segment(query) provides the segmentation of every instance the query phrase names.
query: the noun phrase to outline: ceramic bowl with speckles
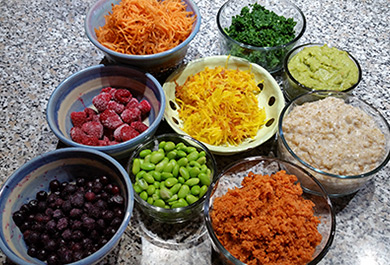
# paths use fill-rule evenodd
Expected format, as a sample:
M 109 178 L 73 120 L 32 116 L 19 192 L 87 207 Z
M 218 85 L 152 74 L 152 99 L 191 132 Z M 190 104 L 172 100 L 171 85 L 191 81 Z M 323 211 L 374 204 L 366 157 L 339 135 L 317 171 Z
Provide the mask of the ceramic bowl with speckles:
M 87 175 L 98 177 L 104 175 L 119 187 L 120 193 L 124 199 L 124 203 L 123 220 L 116 232 L 106 244 L 94 253 L 72 264 L 78 265 L 85 264 L 94 264 L 101 260 L 117 245 L 129 223 L 132 214 L 134 203 L 134 198 L 133 189 L 126 171 L 115 159 L 108 155 L 99 151 L 82 148 L 63 148 L 40 155 L 27 162 L 13 173 L 5 182 L 1 188 L 0 193 L 0 210 L 1 214 L 0 223 L 0 249 L 13 263 L 22 265 L 33 264 L 47 264 L 39 260 L 28 255 L 27 248 L 23 235 L 18 227 L 15 223 L 12 217 L 14 212 L 20 209 L 22 205 L 36 198 L 36 194 L 40 191 L 49 191 L 50 181 L 56 179 L 61 182 L 66 182 L 70 183 L 75 181 L 76 177 Z
M 81 70 L 73 74 L 64 80 L 52 93 L 47 105 L 46 116 L 47 121 L 51 129 L 61 142 L 68 146 L 77 147 L 82 147 L 104 152 L 118 159 L 128 156 L 134 148 L 154 135 L 163 117 L 165 106 L 165 95 L 162 87 L 155 77 L 150 74 L 128 66 L 120 65 L 96 65 Z M 71 113 L 84 111 L 86 107 L 96 109 L 93 104 L 93 98 L 99 94 L 105 87 L 110 87 L 118 89 L 127 89 L 132 93 L 132 97 L 137 99 L 140 102 L 145 99 L 150 103 L 151 109 L 148 115 L 142 122 L 148 126 L 148 129 L 132 139 L 112 145 L 100 146 L 92 146 L 79 143 L 72 140 L 70 132 L 74 126 L 71 119 Z

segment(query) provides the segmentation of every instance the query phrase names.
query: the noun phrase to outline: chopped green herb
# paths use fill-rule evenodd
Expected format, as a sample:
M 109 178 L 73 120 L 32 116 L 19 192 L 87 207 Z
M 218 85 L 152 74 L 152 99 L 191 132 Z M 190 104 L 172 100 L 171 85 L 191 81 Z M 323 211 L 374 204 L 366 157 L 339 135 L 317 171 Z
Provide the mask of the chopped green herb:
M 286 18 L 278 15 L 274 12 L 267 9 L 259 4 L 255 3 L 241 9 L 240 15 L 234 16 L 232 19 L 232 23 L 230 27 L 225 29 L 226 32 L 229 36 L 237 41 L 254 46 L 261 47 L 272 47 L 285 44 L 293 40 L 295 36 L 295 32 L 294 28 L 297 23 L 291 18 Z M 248 7 L 251 6 L 252 10 Z

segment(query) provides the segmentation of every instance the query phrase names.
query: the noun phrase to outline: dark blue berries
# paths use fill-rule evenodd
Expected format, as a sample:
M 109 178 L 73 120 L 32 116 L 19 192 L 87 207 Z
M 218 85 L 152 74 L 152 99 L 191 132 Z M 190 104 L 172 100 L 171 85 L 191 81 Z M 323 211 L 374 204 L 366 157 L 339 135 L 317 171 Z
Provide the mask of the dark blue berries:
M 119 187 L 106 176 L 103 176 L 95 179 L 91 177 L 79 177 L 73 182 L 61 182 L 53 179 L 49 184 L 49 193 L 43 190 L 38 192 L 34 199 L 21 206 L 19 210 L 14 212 L 12 218 L 23 234 L 28 250 L 29 255 L 44 261 L 49 265 L 66 264 L 82 259 L 95 252 L 108 242 L 118 229 L 124 218 L 125 204 L 124 198 L 121 196 Z

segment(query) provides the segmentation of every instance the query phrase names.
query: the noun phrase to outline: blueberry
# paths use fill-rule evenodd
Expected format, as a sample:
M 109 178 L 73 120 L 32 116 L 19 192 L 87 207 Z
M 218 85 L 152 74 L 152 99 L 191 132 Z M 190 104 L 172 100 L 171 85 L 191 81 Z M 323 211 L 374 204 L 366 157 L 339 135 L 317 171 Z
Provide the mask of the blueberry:
M 57 210 L 54 210 L 53 215 L 52 215 L 54 219 L 59 219 L 63 217 L 64 217 L 64 216 L 63 212 L 59 209 L 55 209 Z
M 70 229 L 65 229 L 62 233 L 61 235 L 64 240 L 67 241 L 71 240 L 72 234 L 72 233 Z
M 84 204 L 84 195 L 81 193 L 77 193 L 73 194 L 73 195 L 69 197 L 71 202 L 72 206 L 79 208 L 81 208 Z
M 31 212 L 36 212 L 38 208 L 38 200 L 33 200 L 29 201 L 28 205 L 30 209 Z
M 28 255 L 32 257 L 36 257 L 37 256 L 37 252 L 38 252 L 36 248 L 37 247 L 32 246 L 28 248 L 27 253 Z
M 84 234 L 79 230 L 74 230 L 72 233 L 71 237 L 72 239 L 73 240 L 77 242 L 81 241 L 84 236 Z
M 59 259 L 57 255 L 55 254 L 50 254 L 47 259 L 47 264 L 50 265 L 57 265 L 61 264 Z
M 48 195 L 46 191 L 40 190 L 42 191 L 39 191 L 36 195 L 36 199 L 39 201 L 44 201 L 46 200 Z
M 107 185 L 109 182 L 109 178 L 106 176 L 102 176 L 100 177 L 100 181 L 103 185 Z
M 96 198 L 96 194 L 94 192 L 90 191 L 89 191 L 85 193 L 85 199 L 90 202 L 93 202 Z
M 51 233 L 52 233 L 56 230 L 57 224 L 55 220 L 49 220 L 51 221 L 47 222 L 45 226 L 47 231 Z
M 79 188 L 80 187 L 84 186 L 86 182 L 85 179 L 86 178 L 79 177 L 78 179 L 77 177 L 76 184 Z
M 61 209 L 62 207 L 63 212 L 68 213 L 72 208 L 72 206 L 70 200 L 65 200 L 63 203 Z
M 72 218 L 76 219 L 80 219 L 83 212 L 82 210 L 77 208 L 72 208 L 74 209 L 70 210 L 69 216 Z
M 52 192 L 59 191 L 60 189 L 61 184 L 60 183 L 58 180 L 52 180 L 49 184 L 50 189 Z
M 60 218 L 57 223 L 57 226 L 56 226 L 58 230 L 62 231 L 63 230 L 66 228 L 67 228 L 68 224 L 68 218 L 64 217 L 62 218 Z
M 13 220 L 17 226 L 19 226 L 23 224 L 24 220 L 24 215 L 21 213 L 23 212 L 17 211 L 15 212 L 14 212 L 12 217 L 13 219 Z

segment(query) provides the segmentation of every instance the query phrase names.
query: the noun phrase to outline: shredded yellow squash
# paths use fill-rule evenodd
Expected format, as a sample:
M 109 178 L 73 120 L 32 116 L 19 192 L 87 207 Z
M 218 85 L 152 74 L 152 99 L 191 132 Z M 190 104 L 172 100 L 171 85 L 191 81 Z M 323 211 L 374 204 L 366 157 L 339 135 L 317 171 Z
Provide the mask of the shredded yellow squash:
M 187 78 L 186 82 L 181 86 L 176 83 L 176 101 L 180 107 L 179 112 L 179 117 L 183 122 L 183 130 L 192 137 L 203 142 L 213 145 L 238 145 L 247 138 L 251 138 L 255 137 L 259 129 L 265 124 L 266 116 L 265 109 L 258 106 L 257 94 L 261 92 L 260 88 L 257 86 L 254 75 L 250 70 L 229 69 L 225 67 L 220 66 L 212 69 L 207 67 L 202 71 Z

